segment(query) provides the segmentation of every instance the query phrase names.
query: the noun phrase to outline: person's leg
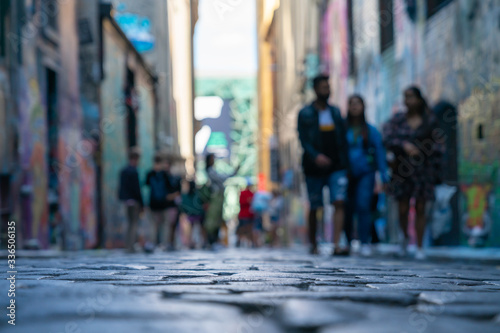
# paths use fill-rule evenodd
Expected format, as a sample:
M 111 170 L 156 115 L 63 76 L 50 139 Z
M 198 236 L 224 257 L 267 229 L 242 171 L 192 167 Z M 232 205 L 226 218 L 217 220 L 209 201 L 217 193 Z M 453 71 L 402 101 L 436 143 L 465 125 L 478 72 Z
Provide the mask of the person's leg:
M 133 208 L 131 205 L 127 205 L 126 209 L 127 213 L 127 227 L 126 240 L 125 245 L 127 250 L 129 251 L 133 250 L 133 239 L 132 235 L 133 229 Z
M 179 223 L 179 212 L 178 208 L 174 207 L 175 208 L 170 208 L 167 210 L 169 227 L 170 227 L 169 240 L 169 247 L 174 249 L 175 245 L 175 240 L 177 227 Z
M 408 197 L 403 197 L 398 199 L 399 221 L 400 227 L 406 240 L 409 238 L 408 231 L 408 218 L 410 206 L 410 198 Z
M 372 219 L 371 226 L 372 224 L 371 231 L 371 240 L 372 244 L 377 244 L 381 241 L 380 240 L 378 236 L 375 224 L 376 219 L 380 218 L 379 217 L 378 208 L 378 203 L 380 196 L 379 194 L 373 194 L 372 199 L 372 205 L 371 210 L 372 214 L 371 219 Z
M 153 242 L 155 242 L 156 246 L 161 244 L 161 237 L 160 235 L 162 231 L 161 228 L 161 222 L 162 218 L 161 215 L 161 211 L 151 211 L 151 217 L 153 224 L 152 236 L 151 238 Z
M 345 210 L 344 229 L 349 245 L 354 238 L 353 231 L 354 233 L 354 218 L 356 198 L 356 191 L 357 193 L 356 184 L 356 179 L 351 178 L 348 185 L 348 190 L 347 199 L 345 203 Z
M 335 248 L 338 248 L 340 243 L 341 235 L 343 230 L 344 222 L 344 213 L 345 215 L 344 206 L 344 201 L 335 201 L 333 204 L 335 208 L 334 215 L 333 213 L 334 226 L 334 230 L 333 241 Z
M 370 242 L 370 238 L 372 227 L 372 201 L 375 179 L 375 175 L 372 173 L 362 176 L 357 185 L 356 209 L 358 217 L 358 233 L 360 240 L 362 244 L 367 244 Z
M 311 246 L 311 251 L 313 252 L 317 250 L 317 241 L 316 237 L 317 231 L 317 209 L 315 209 L 311 208 L 309 212 L 308 223 L 308 228 L 309 242 Z
M 189 248 L 194 249 L 195 247 L 195 243 L 193 237 L 194 233 L 193 230 L 196 224 L 196 220 L 195 216 L 190 216 L 188 215 L 186 216 L 189 223 L 189 229 L 188 227 L 186 238 L 189 244 Z
M 310 251 L 312 255 L 317 253 L 317 210 L 323 206 L 323 189 L 326 184 L 326 179 L 323 177 L 316 177 L 306 176 L 306 182 L 310 207 L 308 218 L 308 230 L 309 242 L 311 247 Z
M 252 217 L 249 221 L 247 226 L 245 226 L 245 230 L 244 233 L 245 237 L 251 245 L 253 247 L 255 247 L 257 244 L 257 240 L 255 239 L 254 230 L 255 219 L 253 218 Z
M 139 216 L 139 206 L 137 205 L 131 205 L 127 207 L 128 218 L 129 222 L 126 242 L 127 250 L 132 251 L 134 250 L 134 245 L 136 240 L 137 232 L 137 228 Z
M 347 194 L 347 188 L 348 184 L 347 175 L 346 171 L 338 171 L 333 173 L 330 176 L 328 180 L 328 184 L 330 192 L 330 198 L 335 209 L 333 214 L 334 228 L 333 241 L 335 252 L 339 253 L 341 235 L 344 228 L 345 206 L 345 201 Z
M 418 199 L 417 198 L 415 207 L 416 213 L 416 221 L 415 226 L 416 224 L 417 244 L 419 249 L 421 249 L 423 244 L 423 239 L 425 231 L 426 223 L 425 209 L 426 207 L 426 200 L 424 199 Z

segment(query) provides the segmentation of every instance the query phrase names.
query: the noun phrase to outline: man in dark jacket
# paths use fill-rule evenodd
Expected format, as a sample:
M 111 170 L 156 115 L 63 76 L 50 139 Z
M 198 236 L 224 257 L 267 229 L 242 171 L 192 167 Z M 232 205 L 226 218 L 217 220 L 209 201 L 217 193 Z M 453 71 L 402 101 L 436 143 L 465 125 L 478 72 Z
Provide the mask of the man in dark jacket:
M 129 165 L 121 170 L 119 182 L 119 200 L 126 204 L 127 212 L 128 226 L 126 238 L 126 249 L 133 253 L 137 235 L 137 229 L 139 217 L 143 210 L 144 205 L 140 186 L 139 175 L 137 169 L 140 157 L 140 152 L 136 149 L 132 148 L 129 154 Z
M 345 125 L 338 108 L 328 104 L 330 93 L 329 77 L 319 76 L 314 79 L 313 84 L 317 98 L 312 104 L 305 106 L 298 114 L 298 128 L 299 138 L 304 151 L 302 164 L 306 182 L 310 204 L 309 222 L 309 238 L 311 245 L 311 254 L 317 254 L 316 232 L 317 228 L 317 210 L 323 206 L 323 187 L 328 186 L 330 193 L 330 199 L 335 208 L 334 219 L 334 254 L 339 255 L 348 254 L 348 250 L 339 248 L 339 243 L 344 221 L 344 204 L 347 188 L 348 148 Z
M 164 160 L 160 154 L 156 154 L 154 160 L 153 169 L 149 171 L 146 177 L 146 184 L 150 189 L 150 195 L 149 206 L 152 220 L 154 225 L 152 239 L 150 240 L 158 246 L 164 243 L 164 226 L 166 218 L 167 201 L 167 197 L 169 190 L 169 181 L 168 176 L 164 169 Z

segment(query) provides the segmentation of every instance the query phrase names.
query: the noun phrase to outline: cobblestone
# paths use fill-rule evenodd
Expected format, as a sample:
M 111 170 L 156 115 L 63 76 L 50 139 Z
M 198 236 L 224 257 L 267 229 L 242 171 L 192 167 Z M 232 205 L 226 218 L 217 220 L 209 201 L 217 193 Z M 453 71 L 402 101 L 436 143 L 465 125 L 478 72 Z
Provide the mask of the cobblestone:
M 4 318 L 0 328 L 17 332 L 218 332 L 408 332 L 500 332 L 500 266 L 466 263 L 399 260 L 385 257 L 364 259 L 355 257 L 337 258 L 326 256 L 310 256 L 301 248 L 287 250 L 223 250 L 218 252 L 184 251 L 170 253 L 138 254 L 126 254 L 120 251 L 96 251 L 18 259 L 16 300 L 17 310 L 15 331 Z M 9 288 L 4 277 L 0 286 L 6 292 Z M 8 305 L 3 297 L 2 304 L 3 310 Z

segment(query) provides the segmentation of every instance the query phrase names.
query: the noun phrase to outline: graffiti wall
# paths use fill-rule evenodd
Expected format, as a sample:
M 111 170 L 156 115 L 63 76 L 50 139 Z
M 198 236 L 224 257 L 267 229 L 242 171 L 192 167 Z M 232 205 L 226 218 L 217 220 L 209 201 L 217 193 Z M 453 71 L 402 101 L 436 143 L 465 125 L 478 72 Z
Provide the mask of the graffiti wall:
M 36 51 L 33 45 L 28 44 L 21 50 L 25 66 L 17 70 L 18 80 L 18 94 L 17 99 L 19 123 L 19 156 L 20 168 L 19 181 L 21 201 L 17 208 L 18 216 L 21 222 L 24 244 L 45 248 L 48 246 L 48 216 L 47 193 L 48 185 L 46 153 L 46 134 L 45 109 L 42 98 L 42 92 L 40 88 L 37 73 Z
M 463 244 L 500 246 L 500 203 L 498 197 L 500 184 L 498 174 L 499 150 L 494 148 L 499 139 L 499 82 L 500 37 L 498 20 L 500 8 L 494 0 L 480 1 L 452 1 L 428 18 L 426 14 L 426 1 L 409 2 L 402 0 L 395 0 L 389 16 L 387 12 L 380 12 L 376 2 L 354 0 L 352 11 L 353 35 L 351 39 L 355 61 L 355 71 L 350 73 L 349 79 L 352 84 L 347 93 L 357 92 L 366 98 L 368 120 L 380 126 L 395 112 L 402 110 L 402 91 L 410 84 L 419 84 L 432 106 L 443 99 L 458 107 L 459 169 L 462 209 L 460 225 Z M 342 16 L 347 14 L 340 1 L 331 1 L 323 23 L 331 25 L 332 17 L 338 17 L 337 22 L 342 22 Z M 392 43 L 382 52 L 380 30 L 384 24 L 393 24 L 394 34 Z M 332 48 L 329 52 L 331 59 L 343 59 L 343 44 L 323 41 Z M 335 62 L 335 68 L 329 68 L 334 82 L 343 80 L 342 74 L 347 61 Z M 473 231 L 483 239 L 470 241 L 473 226 L 484 229 Z M 392 17 L 389 22 L 383 22 L 387 17 Z
M 350 48 L 348 31 L 348 12 L 346 0 L 330 2 L 324 15 L 323 16 L 321 29 L 322 47 L 321 59 L 324 65 L 323 71 L 331 76 L 332 97 L 335 104 L 343 107 L 347 99 L 349 68 L 349 52 Z
M 104 79 L 100 88 L 107 93 L 101 95 L 101 132 L 102 166 L 103 180 L 101 186 L 103 201 L 103 211 L 105 234 L 105 246 L 108 248 L 124 246 L 126 225 L 124 212 L 118 200 L 118 179 L 120 171 L 127 163 L 127 151 L 125 123 L 126 112 L 124 95 L 126 60 L 125 44 L 109 22 L 103 21 L 103 42 L 105 50 L 103 62 Z
M 105 53 L 103 61 L 104 71 L 104 79 L 101 88 L 101 107 L 101 119 L 100 123 L 102 158 L 102 182 L 101 187 L 103 200 L 102 205 L 103 209 L 105 246 L 108 248 L 123 247 L 125 243 L 126 220 L 125 219 L 124 208 L 118 199 L 119 175 L 122 168 L 126 166 L 129 140 L 131 129 L 136 136 L 135 140 L 141 152 L 141 160 L 139 166 L 140 182 L 144 183 L 146 174 L 152 167 L 155 150 L 154 124 L 155 114 L 155 92 L 152 77 L 145 67 L 135 50 L 131 49 L 113 24 L 106 18 L 103 22 L 103 40 Z M 131 128 L 128 122 L 130 114 L 127 110 L 126 103 L 126 87 L 133 87 L 134 95 L 132 96 L 135 116 L 135 124 Z M 147 199 L 147 188 L 143 186 L 143 197 Z

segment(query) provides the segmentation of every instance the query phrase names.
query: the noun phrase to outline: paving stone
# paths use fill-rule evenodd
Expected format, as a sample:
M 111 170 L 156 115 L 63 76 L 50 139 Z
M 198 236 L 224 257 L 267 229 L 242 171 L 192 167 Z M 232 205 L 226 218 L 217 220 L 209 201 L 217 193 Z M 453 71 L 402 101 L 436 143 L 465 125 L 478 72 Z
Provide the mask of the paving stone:
M 500 332 L 500 270 L 496 266 L 465 263 L 419 262 L 384 257 L 367 259 L 358 257 L 334 258 L 327 256 L 309 256 L 303 248 L 292 249 L 224 250 L 216 252 L 182 251 L 172 253 L 128 254 L 122 251 L 88 251 L 36 257 L 32 252 L 29 258 L 18 258 L 17 263 L 18 268 L 16 298 L 19 332 L 47 332 L 54 333 L 74 331 L 89 332 L 281 332 L 448 332 Z M 7 291 L 9 285 L 5 271 L 0 273 L 0 288 Z M 0 306 L 7 305 L 2 297 Z

